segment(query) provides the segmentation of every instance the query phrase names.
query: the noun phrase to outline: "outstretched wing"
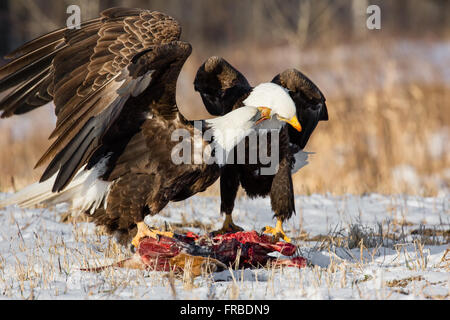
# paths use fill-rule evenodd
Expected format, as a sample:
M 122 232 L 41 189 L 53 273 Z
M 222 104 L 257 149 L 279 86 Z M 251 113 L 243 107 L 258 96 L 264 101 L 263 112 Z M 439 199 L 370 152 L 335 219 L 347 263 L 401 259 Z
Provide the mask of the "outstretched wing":
M 181 28 L 175 20 L 165 14 L 138 9 L 113 8 L 103 12 L 101 18 L 84 23 L 79 30 L 59 30 L 26 44 L 8 57 L 15 59 L 0 70 L 0 92 L 10 91 L 0 103 L 0 110 L 4 110 L 3 117 L 24 113 L 54 100 L 57 124 L 50 138 L 57 138 L 38 163 L 37 167 L 51 160 L 40 182 L 58 174 L 52 192 L 58 192 L 64 189 L 79 170 L 86 165 L 92 167 L 105 155 L 121 152 L 131 138 L 138 132 L 144 120 L 153 114 L 169 119 L 175 119 L 178 115 L 175 96 L 176 82 L 181 69 L 193 49 L 188 43 L 180 42 Z
M 311 135 L 317 126 L 319 121 L 327 121 L 329 120 L 325 97 L 317 86 L 301 72 L 295 69 L 291 69 L 285 71 L 273 79 L 272 82 L 282 86 L 289 90 L 290 95 L 296 104 L 297 112 L 297 116 L 302 126 L 302 132 L 297 131 L 290 126 L 289 129 L 290 142 L 297 147 L 294 153 L 304 149 Z
M 252 89 L 245 77 L 225 60 L 219 57 L 210 57 L 199 69 L 194 83 L 195 89 L 201 96 L 206 108 L 211 115 L 218 116 L 222 116 L 228 113 L 237 107 L 237 104 L 246 98 Z

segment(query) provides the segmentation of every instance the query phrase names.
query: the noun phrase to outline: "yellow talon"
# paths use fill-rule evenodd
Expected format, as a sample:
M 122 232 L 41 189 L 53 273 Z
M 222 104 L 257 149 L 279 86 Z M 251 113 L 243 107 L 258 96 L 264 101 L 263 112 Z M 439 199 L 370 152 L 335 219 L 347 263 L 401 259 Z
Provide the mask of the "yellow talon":
M 219 230 L 212 233 L 216 235 L 221 234 L 225 234 L 229 233 L 238 232 L 244 231 L 244 229 L 238 226 L 233 222 L 232 215 L 228 215 L 227 213 L 225 220 L 223 224 L 223 227 Z
M 140 241 L 144 238 L 149 237 L 156 239 L 160 236 L 165 236 L 171 238 L 175 235 L 171 232 L 164 232 L 154 229 L 149 229 L 145 222 L 139 222 L 141 223 L 137 223 L 138 232 L 132 241 L 132 245 L 136 248 L 140 247 L 139 246 Z
M 282 224 L 283 224 L 282 220 L 278 219 L 277 222 L 276 226 L 275 228 L 268 226 L 264 228 L 263 232 L 266 234 L 272 234 L 275 239 L 278 240 L 281 238 L 282 239 L 286 242 L 290 243 L 291 241 L 292 240 L 288 237 L 286 235 L 283 229 Z

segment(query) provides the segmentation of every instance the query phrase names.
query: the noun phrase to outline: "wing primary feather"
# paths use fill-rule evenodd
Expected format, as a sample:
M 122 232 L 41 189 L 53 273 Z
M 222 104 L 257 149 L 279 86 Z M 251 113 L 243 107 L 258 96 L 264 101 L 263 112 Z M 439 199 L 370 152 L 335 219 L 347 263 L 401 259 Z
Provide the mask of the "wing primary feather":
M 75 118 L 73 123 L 71 123 L 62 130 L 60 134 L 57 135 L 57 138 L 44 154 L 39 160 L 35 166 L 35 169 L 39 167 L 49 160 L 53 156 L 59 153 L 63 148 L 64 144 L 73 139 L 74 135 L 77 131 L 77 129 L 81 130 L 83 127 L 83 122 L 84 118 L 89 117 L 88 109 L 82 116 L 84 117 L 79 118 Z M 100 97 L 97 97 L 97 99 L 92 101 L 90 106 L 94 106 L 99 99 L 100 101 Z
M 60 40 L 64 38 L 65 29 L 59 29 L 31 41 L 23 45 L 5 56 L 6 59 L 16 59 L 24 56 L 40 48 L 45 44 L 53 43 Z
M 95 91 L 93 91 L 81 101 L 69 109 L 65 110 L 67 114 L 60 114 L 59 117 L 58 123 L 50 138 L 51 139 L 57 136 L 61 135 L 62 132 L 65 132 L 69 129 L 73 128 L 72 125 L 77 122 L 83 119 L 91 113 L 93 107 L 96 107 L 97 102 L 102 98 L 98 95 L 103 90 L 110 84 L 119 78 L 120 74 L 118 74 L 110 80 L 103 85 L 102 87 Z M 93 99 L 97 97 L 94 101 Z
M 41 48 L 41 47 L 60 40 L 65 38 L 72 32 L 76 32 L 80 31 L 76 29 L 73 30 L 65 28 L 60 28 L 62 29 L 55 30 L 35 39 L 28 42 L 23 45 L 5 56 L 6 59 L 16 59 L 24 56 L 37 49 Z M 101 18 L 97 18 L 87 21 L 83 22 L 81 25 L 81 29 L 86 28 L 86 27 L 96 23 L 101 22 Z
M 69 180 L 76 174 L 76 169 L 82 158 L 86 156 L 85 154 L 87 150 L 92 143 L 97 137 L 96 135 L 97 131 L 94 126 L 90 126 L 88 121 L 87 126 L 88 130 L 89 129 L 87 133 L 81 136 L 82 140 L 81 141 L 73 140 L 75 142 L 72 146 L 70 143 L 66 152 L 69 154 L 74 154 L 61 167 L 59 171 L 54 185 L 52 189 L 53 192 L 60 192 L 69 184 Z M 76 149 L 74 153 L 71 149 Z M 95 120 L 92 117 L 91 120 Z
M 4 77 L 7 75 L 15 73 L 19 70 L 22 69 L 32 61 L 37 60 L 53 52 L 57 48 L 59 44 L 64 44 L 64 39 L 60 39 L 56 41 L 41 47 L 21 57 L 14 60 L 4 66 L 0 68 L 0 77 Z
M 22 82 L 27 81 L 41 71 L 43 67 L 45 68 L 49 66 L 52 62 L 57 53 L 61 51 L 65 47 L 62 47 L 54 51 L 24 67 L 16 72 L 5 77 L 0 80 L 0 92 L 5 91 L 18 85 Z
M 24 103 L 23 99 L 26 98 L 28 93 L 34 89 L 46 79 L 42 76 L 47 73 L 50 67 L 48 67 L 39 73 L 27 82 L 25 82 L 17 88 L 2 100 L 0 102 L 0 110 L 4 111 L 1 117 L 5 118 L 9 117 L 14 114 L 17 114 L 17 110 L 18 110 L 22 107 Z
M 68 144 L 62 151 L 57 154 L 45 171 L 40 181 L 43 182 L 52 177 L 55 173 L 59 171 L 53 190 L 55 192 L 61 192 L 77 171 L 82 167 L 83 163 L 81 160 L 87 160 L 99 145 L 92 143 L 96 140 L 100 140 L 107 130 L 119 115 L 127 99 L 126 97 L 118 97 L 112 105 L 98 116 L 90 118 L 83 128 Z

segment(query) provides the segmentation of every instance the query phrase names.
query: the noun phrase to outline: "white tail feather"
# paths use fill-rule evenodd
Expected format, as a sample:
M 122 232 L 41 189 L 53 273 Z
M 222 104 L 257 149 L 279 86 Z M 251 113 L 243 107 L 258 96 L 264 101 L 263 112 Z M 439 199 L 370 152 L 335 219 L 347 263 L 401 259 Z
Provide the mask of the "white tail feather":
M 61 193 L 53 193 L 52 189 L 56 179 L 57 173 L 50 179 L 42 183 L 36 183 L 29 186 L 8 198 L 0 201 L 0 208 L 13 205 L 17 205 L 23 208 L 29 208 L 38 205 L 44 205 L 49 206 L 61 203 L 70 203 L 71 209 L 77 212 L 84 212 L 89 211 L 92 215 L 99 207 L 103 202 L 106 207 L 106 201 L 110 189 L 111 183 L 97 179 L 104 173 L 105 164 L 108 158 L 104 158 L 97 166 L 87 172 L 83 167 L 67 187 Z

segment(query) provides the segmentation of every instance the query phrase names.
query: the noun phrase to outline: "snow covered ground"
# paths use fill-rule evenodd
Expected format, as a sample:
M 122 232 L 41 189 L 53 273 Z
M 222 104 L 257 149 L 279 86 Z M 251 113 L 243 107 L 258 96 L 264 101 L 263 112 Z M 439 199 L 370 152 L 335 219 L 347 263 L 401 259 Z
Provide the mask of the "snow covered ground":
M 297 214 L 286 224 L 285 229 L 299 247 L 299 254 L 311 260 L 311 266 L 301 270 L 293 268 L 227 271 L 197 278 L 192 282 L 182 279 L 174 279 L 161 272 L 112 269 L 99 273 L 83 273 L 80 268 L 100 266 L 119 261 L 132 255 L 127 249 L 117 246 L 114 241 L 97 230 L 92 224 L 84 222 L 61 223 L 61 216 L 65 208 L 23 210 L 15 207 L 0 210 L 0 299 L 238 299 L 450 299 L 450 255 L 449 251 L 450 229 L 450 198 L 448 194 L 434 198 L 425 198 L 414 196 L 385 196 L 372 194 L 363 197 L 322 195 L 300 196 L 296 198 Z M 195 197 L 187 201 L 169 206 L 160 216 L 148 219 L 147 223 L 161 226 L 166 222 L 173 227 L 202 233 L 220 228 L 222 221 L 219 215 L 220 202 L 218 198 Z M 248 230 L 258 230 L 273 223 L 269 199 L 241 199 L 236 202 L 235 222 Z

